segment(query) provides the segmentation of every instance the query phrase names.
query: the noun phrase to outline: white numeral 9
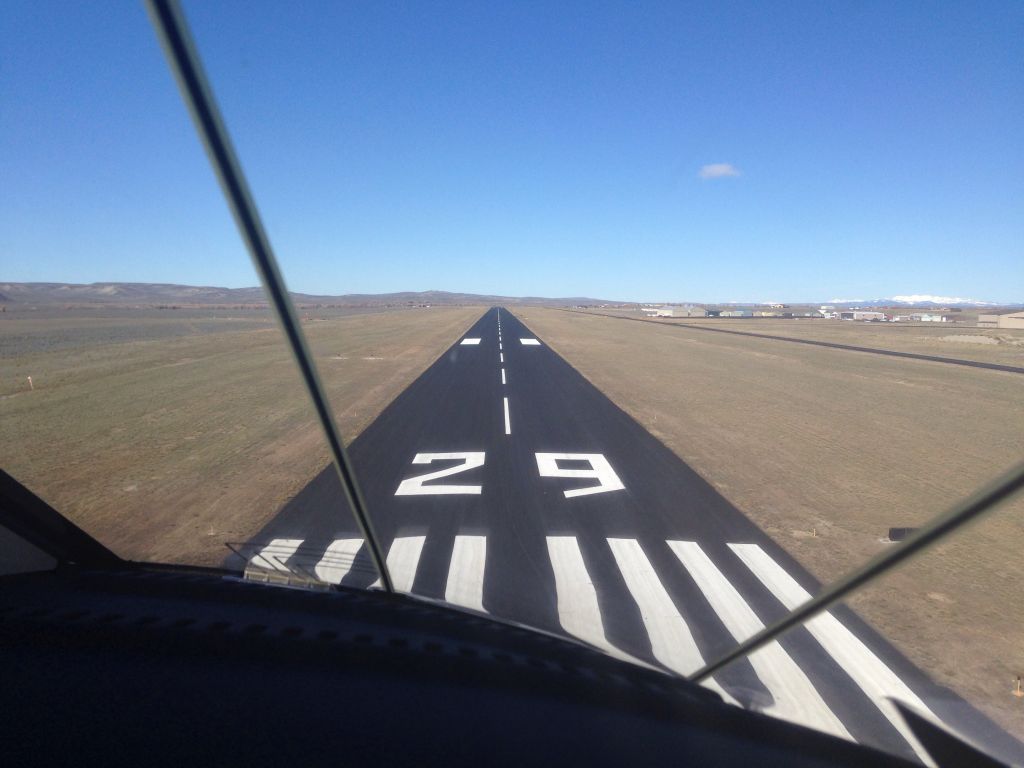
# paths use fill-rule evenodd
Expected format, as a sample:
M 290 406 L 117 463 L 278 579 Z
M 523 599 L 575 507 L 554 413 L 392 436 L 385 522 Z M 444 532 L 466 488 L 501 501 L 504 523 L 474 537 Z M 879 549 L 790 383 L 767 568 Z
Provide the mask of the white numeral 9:
M 541 477 L 592 478 L 598 480 L 598 485 L 584 488 L 563 491 L 566 498 L 625 489 L 625 487 L 603 454 L 540 453 L 536 453 L 538 468 Z M 563 469 L 558 466 L 558 461 L 587 461 L 590 465 L 590 469 Z

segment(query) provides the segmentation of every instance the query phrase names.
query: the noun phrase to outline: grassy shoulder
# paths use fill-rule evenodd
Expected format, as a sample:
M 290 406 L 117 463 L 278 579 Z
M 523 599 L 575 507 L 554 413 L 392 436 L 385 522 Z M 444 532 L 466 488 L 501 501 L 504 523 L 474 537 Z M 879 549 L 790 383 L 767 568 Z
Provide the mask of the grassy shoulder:
M 130 559 L 211 564 L 222 561 L 225 541 L 241 541 L 251 536 L 329 461 L 324 438 L 281 332 L 271 324 L 265 328 L 164 337 L 158 329 L 142 340 L 103 344 L 103 328 L 79 343 L 52 351 L 27 350 L 21 355 L 0 359 L 0 379 L 6 386 L 0 401 L 0 466 L 119 554 Z M 481 315 L 483 308 L 432 308 L 417 310 L 305 320 L 304 327 L 342 433 L 349 442 Z M 82 334 L 87 318 L 75 320 L 75 333 Z M 25 386 L 28 375 L 33 376 L 34 391 Z
M 657 323 L 626 322 L 601 316 L 532 308 L 515 313 L 595 385 L 654 434 L 825 583 L 881 551 L 889 527 L 920 525 L 1024 456 L 1024 381 L 1020 375 L 783 343 L 740 336 L 683 331 Z M 1024 586 L 1024 562 L 1019 553 L 1024 534 L 1024 502 L 1018 500 L 851 601 L 852 605 L 915 663 L 1022 737 L 1022 701 L 1010 695 L 1011 677 L 1024 671 L 1024 631 L 1014 607 Z M 859 343 L 851 329 L 842 343 Z

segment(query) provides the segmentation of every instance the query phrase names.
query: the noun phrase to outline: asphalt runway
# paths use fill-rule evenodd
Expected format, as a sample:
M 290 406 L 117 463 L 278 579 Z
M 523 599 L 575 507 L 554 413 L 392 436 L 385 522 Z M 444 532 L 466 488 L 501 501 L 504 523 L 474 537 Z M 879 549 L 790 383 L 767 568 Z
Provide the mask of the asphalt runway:
M 608 399 L 507 310 L 492 308 L 389 406 L 349 449 L 395 588 L 575 638 L 619 656 L 687 675 L 815 593 L 819 584 L 766 535 L 666 447 Z M 919 748 L 886 698 L 896 697 L 972 733 L 978 741 L 1012 747 L 1017 743 L 950 692 L 935 685 L 852 613 L 841 606 L 723 671 L 708 685 L 735 703 L 915 758 Z M 375 574 L 332 467 L 327 467 L 268 524 L 247 551 L 250 568 L 291 572 L 346 586 L 373 587 Z

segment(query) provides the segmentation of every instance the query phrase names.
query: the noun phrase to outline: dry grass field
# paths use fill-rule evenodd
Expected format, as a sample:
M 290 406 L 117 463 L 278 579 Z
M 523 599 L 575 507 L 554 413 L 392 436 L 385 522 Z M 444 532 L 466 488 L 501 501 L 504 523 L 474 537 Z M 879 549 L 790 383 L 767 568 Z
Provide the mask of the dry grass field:
M 515 313 L 602 391 L 657 436 L 825 583 L 882 550 L 889 527 L 918 525 L 1024 457 L 1024 375 L 865 354 L 546 309 L 528 309 Z M 1024 502 L 1018 498 L 966 532 L 851 600 L 852 606 L 921 668 L 968 699 L 1002 725 L 1024 738 L 1024 700 L 1011 696 L 1011 678 L 1024 672 L 1024 617 L 1019 613 L 1024 586 Z M 842 343 L 881 346 L 876 326 L 845 324 L 833 331 Z
M 329 461 L 325 443 L 294 363 L 272 316 L 265 312 L 235 313 L 138 311 L 82 312 L 74 316 L 11 311 L 0 316 L 0 466 L 121 555 L 133 559 L 218 565 L 225 556 L 224 542 L 246 540 Z M 481 314 L 483 308 L 431 308 L 346 316 L 324 312 L 305 317 L 304 327 L 345 439 L 353 439 Z

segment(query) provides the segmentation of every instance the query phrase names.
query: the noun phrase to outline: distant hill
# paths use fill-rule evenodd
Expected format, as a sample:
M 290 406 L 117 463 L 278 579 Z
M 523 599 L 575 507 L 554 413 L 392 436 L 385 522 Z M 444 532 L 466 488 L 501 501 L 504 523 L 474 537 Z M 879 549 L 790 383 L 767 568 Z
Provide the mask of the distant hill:
M 231 288 L 149 283 L 102 283 L 82 284 L 60 283 L 0 283 L 0 302 L 22 305 L 74 305 L 97 304 L 127 306 L 190 305 L 264 305 L 268 302 L 261 287 Z M 509 304 L 563 306 L 615 304 L 619 302 L 580 297 L 553 298 L 541 297 L 513 297 L 432 291 L 380 294 L 314 295 L 299 293 L 291 293 L 295 304 L 323 304 L 337 306 L 395 306 L 408 305 Z

